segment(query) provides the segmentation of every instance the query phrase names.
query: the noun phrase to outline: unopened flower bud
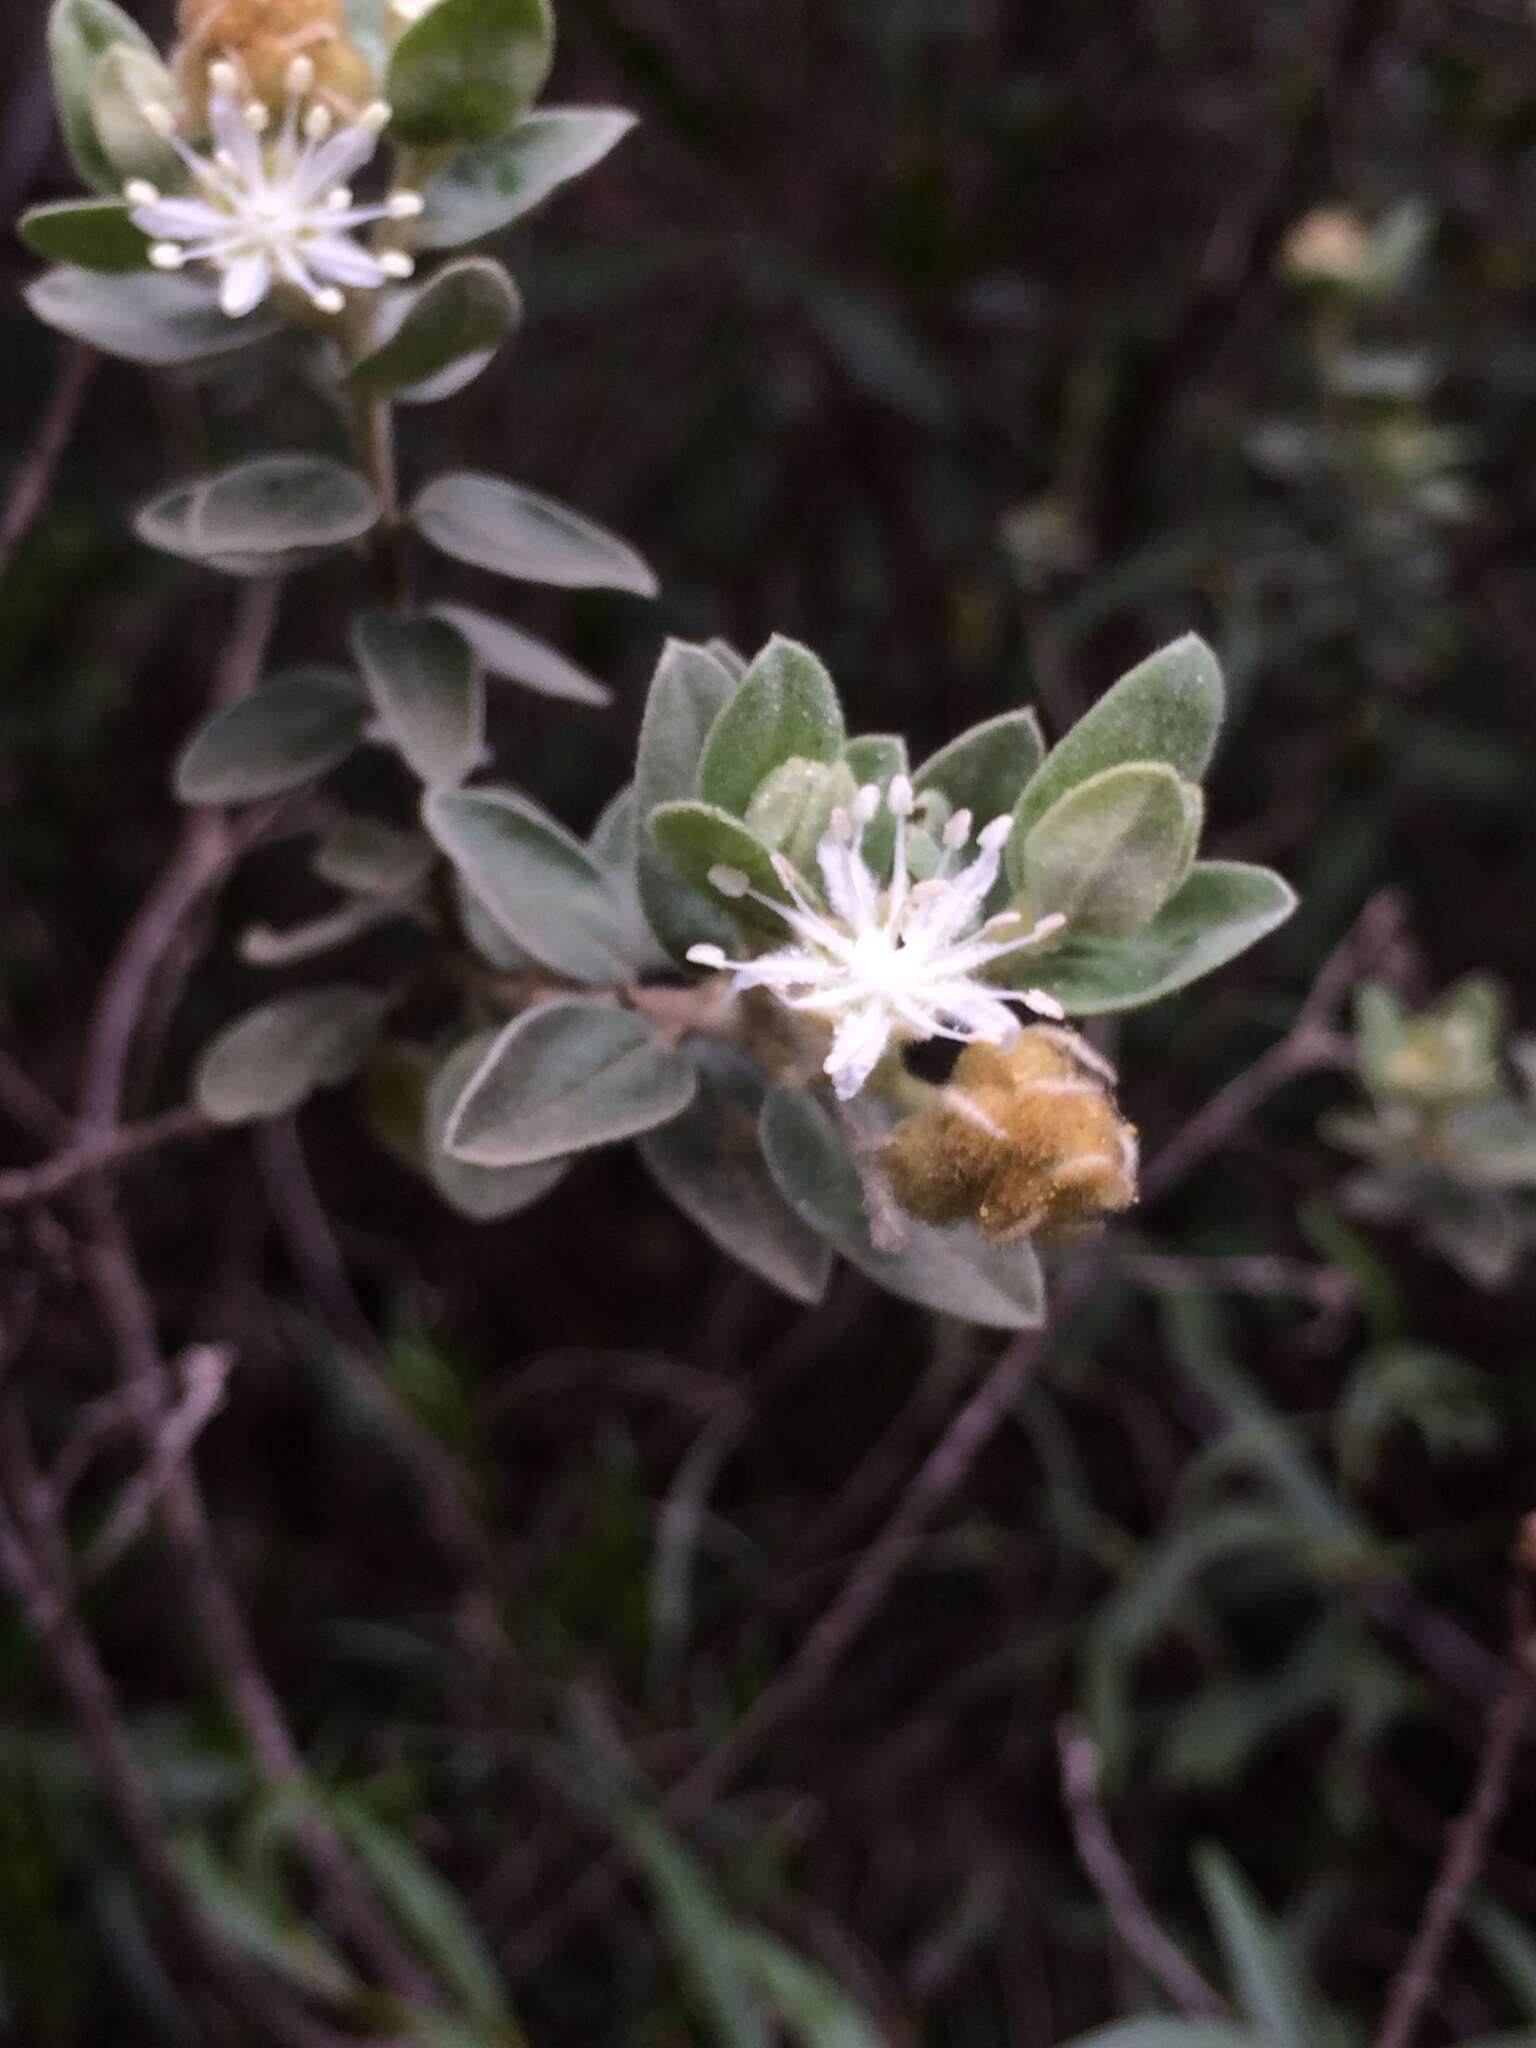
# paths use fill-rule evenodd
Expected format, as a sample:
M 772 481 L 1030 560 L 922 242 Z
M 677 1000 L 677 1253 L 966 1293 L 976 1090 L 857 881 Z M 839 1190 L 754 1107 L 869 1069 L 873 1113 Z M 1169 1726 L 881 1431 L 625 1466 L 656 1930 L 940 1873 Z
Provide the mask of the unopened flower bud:
M 1137 1147 L 1135 1130 L 1120 1117 L 1112 1092 L 1112 1072 L 1076 1034 L 1050 1026 L 1027 1028 L 1008 1049 L 980 1042 L 967 1046 L 936 1101 L 896 1129 L 886 1158 L 891 1184 L 901 1205 L 922 1222 L 943 1226 L 974 1220 L 988 1237 L 1001 1241 L 1074 1231 L 1131 1206 L 1136 1196 Z

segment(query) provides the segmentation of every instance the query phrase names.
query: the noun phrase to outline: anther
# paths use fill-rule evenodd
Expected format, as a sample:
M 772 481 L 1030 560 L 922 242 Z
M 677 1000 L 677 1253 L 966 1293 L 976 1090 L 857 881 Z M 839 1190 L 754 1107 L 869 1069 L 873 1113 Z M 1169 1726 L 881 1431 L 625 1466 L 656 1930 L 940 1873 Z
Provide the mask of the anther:
M 160 197 L 159 189 L 150 181 L 140 178 L 130 179 L 124 188 L 124 197 L 131 204 L 138 206 L 146 206 L 156 204 Z
M 969 809 L 961 809 L 955 813 L 945 825 L 942 836 L 943 846 L 953 851 L 964 847 L 970 836 L 973 815 Z
M 176 124 L 175 116 L 169 107 L 158 101 L 146 101 L 141 104 L 140 110 L 147 125 L 160 137 L 167 138 L 175 132 Z
M 315 103 L 307 110 L 303 123 L 303 130 L 307 139 L 317 143 L 324 140 L 331 132 L 334 122 L 330 108 L 322 103 Z
M 415 261 L 407 252 L 396 250 L 387 250 L 379 258 L 380 267 L 386 276 L 397 280 L 410 278 L 415 269 Z
M 911 814 L 914 800 L 913 786 L 909 777 L 903 773 L 892 778 L 887 795 L 887 804 L 893 816 L 903 819 Z
M 423 195 L 417 192 L 403 189 L 392 194 L 387 201 L 389 217 L 397 221 L 419 217 L 424 212 L 425 202 Z
M 180 270 L 186 262 L 185 252 L 180 245 L 168 242 L 153 244 L 149 253 L 149 260 L 155 268 L 168 272 Z
M 723 968 L 726 964 L 726 957 L 722 948 L 714 944 L 701 943 L 690 946 L 685 957 L 692 963 L 714 969 Z
M 343 292 L 337 287 L 326 287 L 316 291 L 312 297 L 312 302 L 318 311 L 329 315 L 337 315 L 345 308 L 345 298 Z
M 314 85 L 316 75 L 314 63 L 310 57 L 302 54 L 294 57 L 288 68 L 286 82 L 289 93 L 296 98 L 302 98 L 308 95 Z
M 708 870 L 708 880 L 717 892 L 729 898 L 736 899 L 746 896 L 750 885 L 749 878 L 739 870 L 724 864 L 717 864 Z

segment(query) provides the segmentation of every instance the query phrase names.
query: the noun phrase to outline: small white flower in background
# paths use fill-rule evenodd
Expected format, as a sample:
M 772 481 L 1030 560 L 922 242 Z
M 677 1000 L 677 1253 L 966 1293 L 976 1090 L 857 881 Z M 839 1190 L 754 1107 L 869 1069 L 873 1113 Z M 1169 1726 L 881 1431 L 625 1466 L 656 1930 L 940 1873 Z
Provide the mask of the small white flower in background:
M 194 186 L 187 195 L 165 196 L 143 179 L 125 188 L 135 226 L 155 239 L 150 261 L 170 271 L 192 262 L 207 262 L 222 274 L 220 305 L 232 319 L 250 313 L 277 284 L 292 285 L 324 313 L 340 312 L 347 289 L 374 289 L 412 272 L 412 259 L 402 251 L 371 252 L 352 231 L 380 220 L 413 218 L 423 208 L 419 195 L 397 190 L 383 204 L 355 206 L 346 181 L 373 157 L 390 110 L 379 103 L 339 128 L 323 102 L 306 103 L 316 75 L 311 60 L 299 56 L 288 71 L 288 103 L 276 124 L 269 108 L 243 91 L 241 74 L 229 61 L 210 66 L 209 126 L 213 147 L 209 156 L 193 150 L 178 135 L 168 108 L 146 108 L 146 115 L 184 161 Z
M 406 26 L 410 26 L 421 19 L 438 4 L 438 0 L 391 0 L 391 12 Z
M 907 866 L 907 821 L 914 805 L 911 781 L 898 775 L 884 799 L 895 821 L 895 846 L 890 884 L 884 885 L 862 856 L 863 833 L 882 805 L 881 792 L 873 784 L 861 790 L 851 811 L 838 809 L 818 850 L 826 909 L 811 901 L 789 861 L 775 855 L 775 869 L 792 899 L 791 908 L 749 887 L 746 876 L 731 868 L 713 869 L 710 880 L 727 897 L 749 896 L 782 919 L 794 942 L 748 961 L 731 961 L 712 944 L 691 947 L 688 958 L 703 967 L 732 970 L 735 990 L 766 987 L 789 1007 L 822 1017 L 835 1027 L 825 1068 L 841 1100 L 857 1095 L 890 1045 L 939 1037 L 1009 1045 L 1022 1031 L 1011 1001 L 1058 1020 L 1064 1013 L 1056 1001 L 1037 989 L 1002 990 L 979 978 L 989 964 L 1061 929 L 1065 919 L 1055 914 L 1026 931 L 1016 911 L 983 919 L 984 904 L 997 877 L 1012 820 L 999 817 L 980 832 L 974 859 L 957 865 L 970 837 L 971 814 L 957 812 L 943 832 L 943 859 L 933 878 L 913 883 Z

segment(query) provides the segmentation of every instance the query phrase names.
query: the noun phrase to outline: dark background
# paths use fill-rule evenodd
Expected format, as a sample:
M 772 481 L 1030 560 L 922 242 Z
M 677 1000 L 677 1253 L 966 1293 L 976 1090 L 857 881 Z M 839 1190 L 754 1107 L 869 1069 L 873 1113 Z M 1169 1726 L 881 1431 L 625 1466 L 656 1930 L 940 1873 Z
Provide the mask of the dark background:
M 916 756 L 971 721 L 1028 700 L 1058 732 L 1135 658 L 1192 625 L 1223 652 L 1235 707 L 1210 792 L 1210 852 L 1273 862 L 1304 894 L 1294 925 L 1232 970 L 1112 1034 L 1127 1108 L 1155 1148 L 1285 1029 L 1325 954 L 1383 888 L 1398 904 L 1388 963 L 1414 997 L 1482 967 L 1532 1016 L 1536 494 L 1536 24 L 1517 0 L 1115 0 L 566 0 L 551 101 L 623 103 L 642 124 L 610 160 L 506 241 L 528 313 L 513 353 L 458 401 L 405 422 L 405 464 L 503 469 L 624 532 L 658 567 L 661 603 L 486 591 L 616 686 L 609 714 L 498 695 L 494 736 L 504 772 L 583 829 L 620 783 L 661 636 L 803 637 L 833 665 L 857 728 L 906 730 Z M 1108 1279 L 901 1577 L 856 1651 L 688 1834 L 727 1897 L 842 1978 L 894 2043 L 1045 2044 L 1145 2002 L 1073 1857 L 1056 1790 L 1054 1719 L 1126 1684 L 1115 1822 L 1153 1900 L 1209 1960 L 1187 1873 L 1193 1844 L 1218 1838 L 1294 1925 L 1331 1997 L 1368 2024 L 1432 1875 L 1438 1823 L 1464 1796 L 1483 1700 L 1457 1645 L 1499 1646 L 1507 1543 L 1531 1496 L 1530 1283 L 1486 1297 L 1405 1241 L 1345 1224 L 1315 1117 L 1350 1084 L 1309 1080 L 1284 1095 L 1127 1244 L 1168 1256 L 1305 1261 L 1310 1290 L 1211 1299 Z M 240 1347 L 232 1398 L 198 1452 L 218 1531 L 316 1775 L 355 1792 L 437 1864 L 510 1970 L 533 2043 L 709 2041 L 651 1912 L 625 1892 L 558 1948 L 527 1936 L 600 1839 L 549 1785 L 548 1752 L 595 1719 L 662 1785 L 722 1738 L 853 1565 L 997 1342 L 931 1322 L 844 1273 L 823 1309 L 801 1313 L 724 1264 L 622 1156 L 588 1162 L 530 1216 L 481 1232 L 448 1215 L 329 1101 L 302 1120 L 309 1163 L 383 1367 L 420 1421 L 472 1474 L 521 1671 L 507 1696 L 477 1666 L 463 1602 L 284 1245 L 282 1160 L 237 1138 L 151 1164 L 127 1198 L 169 1346 L 214 1337 Z M 166 766 L 204 699 L 229 592 L 135 546 L 125 520 L 139 496 L 208 455 L 306 432 L 303 398 L 252 388 L 205 416 L 175 380 L 103 365 L 47 509 L 0 588 L 0 1039 L 34 1081 L 67 1102 L 96 981 L 177 830 Z M 0 1725 L 0 1981 L 16 2041 L 43 2048 L 170 2038 L 111 1838 L 21 1629 L 6 1631 Z M 91 1620 L 172 1808 L 232 1855 L 257 1799 L 143 1545 L 91 1599 Z M 1257 1482 L 1205 1470 L 1232 1417 L 1212 1395 L 1213 1358 L 1240 1376 L 1370 1528 L 1380 1583 L 1454 1631 L 1439 1661 L 1338 1571 L 1316 1527 L 1228 1557 L 1211 1526 Z M 1478 1451 L 1432 1458 L 1411 1415 L 1386 1432 L 1370 1478 L 1345 1486 L 1328 1447 L 1352 1379 L 1386 1341 L 1440 1347 L 1481 1373 L 1497 1428 Z M 229 942 L 250 915 L 306 907 L 297 861 L 264 853 L 226 894 L 135 1107 L 174 1102 L 192 1051 L 256 989 Z M 1290 228 L 1320 204 L 1418 220 L 1424 248 L 1399 288 L 1353 309 L 1297 287 L 1277 259 Z M 0 1254 L 44 1275 L 25 1369 L 59 1419 L 98 1388 L 100 1338 L 73 1282 L 68 1224 L 12 1223 Z M 15 0 L 0 20 L 0 213 L 75 189 L 52 129 L 38 6 Z M 19 302 L 30 262 L 14 241 L 0 255 L 0 467 L 18 463 L 61 371 L 63 347 Z M 650 1566 L 691 1446 L 723 1430 L 696 1546 L 685 1638 L 658 1636 Z M 1460 2039 L 1518 2018 L 1475 1946 L 1448 1973 L 1431 2024 Z M 335 658 L 353 592 L 305 580 L 289 597 L 279 651 Z M 1536 1879 L 1512 1824 L 1492 1888 L 1529 1915 Z M 1393 397 L 1341 388 L 1341 355 L 1391 367 Z

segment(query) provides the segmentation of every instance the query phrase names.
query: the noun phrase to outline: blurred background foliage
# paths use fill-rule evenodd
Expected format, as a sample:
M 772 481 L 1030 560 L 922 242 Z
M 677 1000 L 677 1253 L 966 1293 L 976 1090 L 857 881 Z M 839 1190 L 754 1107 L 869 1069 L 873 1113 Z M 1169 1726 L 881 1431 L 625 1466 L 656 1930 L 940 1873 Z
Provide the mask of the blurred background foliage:
M 1353 1160 L 1317 1130 L 1381 1102 L 1368 1066 L 1296 1082 L 1145 1221 L 1116 1228 L 1101 1277 L 852 1650 L 710 1797 L 662 1818 L 660 1796 L 719 1748 L 795 1651 L 998 1348 L 841 1278 L 822 1309 L 799 1312 L 726 1263 L 650 1190 L 631 1155 L 590 1159 L 539 1209 L 476 1232 L 380 1164 L 340 1101 L 253 1145 L 237 1137 L 137 1175 L 131 1208 L 170 1346 L 227 1339 L 238 1351 L 227 1403 L 197 1452 L 219 1531 L 324 1804 L 464 2017 L 442 2044 L 1033 2048 L 1164 2006 L 1081 1869 L 1060 1790 L 1058 1720 L 1083 1717 L 1120 1847 L 1156 1915 L 1265 2040 L 1365 2039 L 1416 1917 L 1501 1680 L 1507 1560 L 1536 1451 L 1530 1260 L 1478 1261 L 1349 1196 Z M 1211 792 L 1213 853 L 1272 860 L 1302 888 L 1302 914 L 1254 957 L 1106 1039 L 1152 1151 L 1288 1028 L 1323 959 L 1373 902 L 1360 959 L 1409 1015 L 1471 971 L 1504 983 L 1517 1024 L 1535 1023 L 1536 21 L 1520 0 L 567 0 L 552 100 L 625 103 L 643 123 L 610 162 L 508 240 L 529 313 L 508 370 L 406 426 L 405 450 L 508 469 L 633 537 L 661 570 L 661 604 L 531 592 L 518 616 L 616 685 L 609 714 L 501 696 L 495 742 L 506 771 L 583 829 L 620 781 L 660 635 L 801 636 L 826 654 L 862 727 L 907 730 L 918 756 L 965 724 L 1028 699 L 1058 732 L 1136 656 L 1190 626 L 1222 652 L 1237 704 Z M 202 701 L 228 594 L 130 541 L 131 502 L 247 431 L 308 433 L 305 395 L 222 375 L 201 389 L 104 365 L 47 513 L 0 586 L 0 1035 L 18 1064 L 65 1096 L 99 972 L 175 831 L 166 764 Z M 199 2041 L 26 1632 L 0 1633 L 0 2024 L 25 2048 Z M 326 1940 L 286 1850 L 294 1811 L 261 1787 L 208 1695 L 155 1545 L 141 1542 L 84 1602 L 199 1895 L 282 1980 L 346 2010 L 352 1967 Z M 1526 1757 L 1470 1923 L 1430 2008 L 1438 2039 L 1536 2027 L 1536 1759 Z M 0 1257 L 32 1287 L 28 1379 L 63 1418 L 100 1391 L 99 1336 L 80 1304 L 67 1229 L 44 1215 L 8 1219 Z M 0 16 L 0 192 L 5 212 L 72 189 L 50 126 L 38 0 Z M 475 1583 L 426 1524 L 395 1437 L 357 1398 L 347 1348 L 365 1350 L 468 1483 L 493 1569 Z M 28 263 L 11 242 L 0 287 L 0 465 L 19 462 L 61 369 L 61 345 L 19 306 Z M 229 942 L 245 918 L 235 883 L 137 1106 L 173 1101 L 190 1051 L 257 986 Z M 329 655 L 352 597 L 304 582 L 283 648 Z M 312 1175 L 346 1262 L 328 1281 L 291 1251 Z M 100 1528 L 125 1465 L 106 1462 L 76 1499 L 80 1542 Z M 263 890 L 307 908 L 298 855 L 263 853 Z M 1530 1114 L 1502 1042 L 1488 1056 L 1506 1107 Z M 587 1873 L 617 1843 L 619 1883 Z

